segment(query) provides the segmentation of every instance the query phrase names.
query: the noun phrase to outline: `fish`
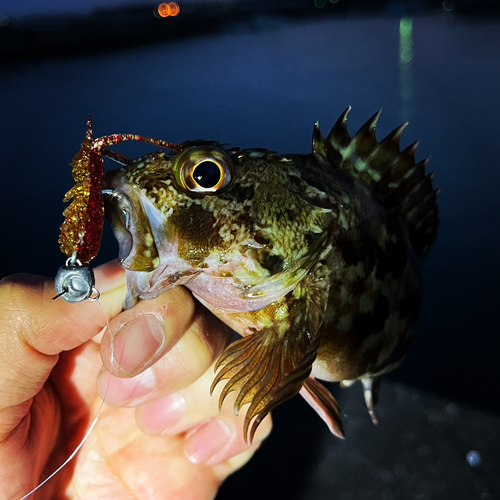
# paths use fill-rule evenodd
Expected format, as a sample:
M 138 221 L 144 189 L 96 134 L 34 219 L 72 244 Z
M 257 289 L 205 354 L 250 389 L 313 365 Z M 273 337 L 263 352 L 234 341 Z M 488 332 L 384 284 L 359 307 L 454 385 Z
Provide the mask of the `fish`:
M 398 366 L 409 348 L 417 320 L 422 294 L 422 264 L 436 238 L 438 223 L 437 189 L 433 188 L 433 174 L 426 174 L 427 159 L 415 162 L 418 141 L 400 151 L 400 137 L 407 124 L 402 124 L 379 142 L 375 134 L 380 110 L 351 137 L 346 124 L 350 106 L 339 118 L 326 138 L 321 133 L 317 121 L 313 127 L 312 150 L 309 154 L 280 154 L 260 148 L 243 149 L 212 141 L 185 141 L 174 151 L 157 150 L 104 174 L 105 212 L 118 242 L 120 264 L 125 268 L 128 290 L 124 308 L 131 308 L 140 300 L 152 299 L 174 286 L 186 286 L 197 300 L 240 335 L 219 357 L 211 390 L 224 381 L 219 406 L 235 390 L 234 413 L 248 405 L 244 421 L 244 438 L 250 443 L 260 422 L 277 406 L 300 393 L 339 438 L 344 436 L 341 408 L 331 393 L 320 381 L 340 382 L 343 387 L 360 380 L 369 414 L 374 422 L 380 377 Z

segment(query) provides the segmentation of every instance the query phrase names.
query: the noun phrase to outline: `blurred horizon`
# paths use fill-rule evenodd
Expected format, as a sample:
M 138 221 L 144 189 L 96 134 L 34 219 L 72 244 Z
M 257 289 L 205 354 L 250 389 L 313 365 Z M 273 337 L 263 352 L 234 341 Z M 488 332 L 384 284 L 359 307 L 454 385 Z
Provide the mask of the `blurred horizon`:
M 222 8 L 226 10 L 244 5 L 248 6 L 259 5 L 261 11 L 267 8 L 286 7 L 292 5 L 315 8 L 326 11 L 330 8 L 356 8 L 360 6 L 369 6 L 373 8 L 378 8 L 385 5 L 388 11 L 392 10 L 397 11 L 399 6 L 403 6 L 407 9 L 415 10 L 424 7 L 435 9 L 441 8 L 448 12 L 465 10 L 469 13 L 473 12 L 500 11 L 500 3 L 496 0 L 379 0 L 375 3 L 371 0 L 183 0 L 177 2 L 181 7 L 199 5 L 211 6 L 215 9 Z M 163 2 L 151 0 L 80 0 L 76 2 L 69 2 L 65 0 L 47 0 L 43 2 L 35 0 L 3 0 L 0 10 L 0 18 L 7 22 L 11 20 L 17 21 L 38 16 L 46 17 L 70 15 L 84 16 L 92 14 L 97 11 L 140 8 L 141 7 L 153 9 Z
M 410 16 L 442 15 L 444 19 L 461 19 L 468 22 L 475 17 L 491 22 L 500 17 L 500 3 L 496 0 L 379 0 L 375 3 L 371 0 L 179 0 L 176 4 L 176 16 L 161 15 L 161 6 L 167 4 L 150 0 L 85 0 L 77 2 L 67 2 L 63 0 L 51 0 L 42 3 L 31 0 L 6 0 L 0 7 L 0 59 L 17 65 L 24 59 L 31 60 L 56 57 L 73 57 L 79 54 L 93 54 L 124 50 L 168 41 L 240 31 L 258 32 L 275 29 L 285 22 L 299 23 L 311 19 L 328 19 L 345 17 L 376 18 L 404 18 Z
M 153 7 L 162 2 L 156 2 L 149 0 L 80 0 L 77 2 L 69 2 L 66 0 L 49 0 L 42 2 L 35 0 L 4 0 L 0 9 L 0 15 L 6 15 L 10 17 L 20 19 L 33 16 L 42 15 L 57 15 L 72 14 L 87 15 L 97 10 L 117 8 L 143 7 Z M 182 3 L 187 4 L 200 3 L 198 0 L 183 0 Z M 203 0 L 209 2 L 212 0 Z

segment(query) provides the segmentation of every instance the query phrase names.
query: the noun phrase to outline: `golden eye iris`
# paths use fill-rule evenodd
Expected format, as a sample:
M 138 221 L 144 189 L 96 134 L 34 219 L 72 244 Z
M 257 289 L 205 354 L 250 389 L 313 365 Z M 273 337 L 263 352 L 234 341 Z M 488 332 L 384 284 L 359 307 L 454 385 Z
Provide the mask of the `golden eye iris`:
M 218 192 L 230 183 L 232 171 L 232 164 L 230 158 L 223 150 L 209 147 L 193 147 L 181 153 L 178 157 L 174 168 L 175 174 L 175 178 L 179 187 L 192 193 L 209 194 Z

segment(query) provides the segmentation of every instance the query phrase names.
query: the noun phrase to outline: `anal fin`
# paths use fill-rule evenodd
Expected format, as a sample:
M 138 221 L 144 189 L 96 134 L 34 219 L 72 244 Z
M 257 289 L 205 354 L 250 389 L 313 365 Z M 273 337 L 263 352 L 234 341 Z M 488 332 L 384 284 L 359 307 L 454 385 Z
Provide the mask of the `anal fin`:
M 327 425 L 330 431 L 339 438 L 345 437 L 340 407 L 335 399 L 325 386 L 312 377 L 308 377 L 300 391 L 301 395 L 318 414 Z

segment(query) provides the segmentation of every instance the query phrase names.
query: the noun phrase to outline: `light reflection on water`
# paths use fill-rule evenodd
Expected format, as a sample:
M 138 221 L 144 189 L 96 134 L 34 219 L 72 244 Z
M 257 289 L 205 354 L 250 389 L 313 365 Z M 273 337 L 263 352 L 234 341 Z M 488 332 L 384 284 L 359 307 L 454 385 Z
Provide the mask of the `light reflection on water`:
M 399 117 L 402 122 L 409 121 L 411 113 L 410 107 L 413 91 L 412 86 L 413 82 L 411 62 L 413 58 L 413 19 L 408 17 L 402 17 L 400 21 L 399 30 L 400 35 L 399 44 L 399 57 L 400 107 Z

